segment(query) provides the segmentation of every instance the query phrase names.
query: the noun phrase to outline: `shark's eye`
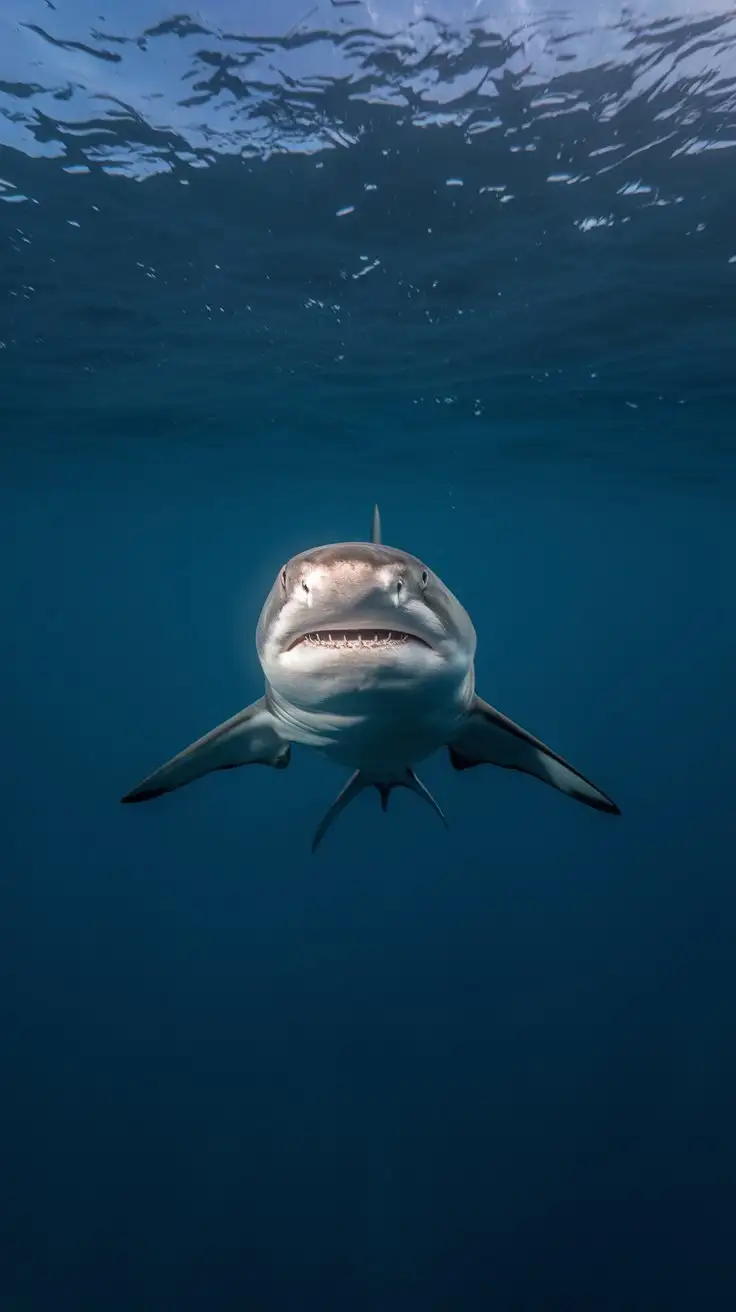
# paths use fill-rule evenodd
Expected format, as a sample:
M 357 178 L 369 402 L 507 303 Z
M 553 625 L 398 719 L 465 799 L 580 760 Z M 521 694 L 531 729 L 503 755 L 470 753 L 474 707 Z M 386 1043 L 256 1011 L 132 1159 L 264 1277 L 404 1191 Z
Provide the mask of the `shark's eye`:
M 429 580 L 429 574 L 427 570 L 423 568 L 420 578 L 420 583 L 422 588 L 426 588 L 428 584 Z
M 282 588 L 285 593 L 287 586 L 287 571 L 285 566 L 281 572 L 280 579 Z
M 310 590 L 308 584 L 304 581 L 302 581 L 302 587 L 305 593 L 308 594 Z

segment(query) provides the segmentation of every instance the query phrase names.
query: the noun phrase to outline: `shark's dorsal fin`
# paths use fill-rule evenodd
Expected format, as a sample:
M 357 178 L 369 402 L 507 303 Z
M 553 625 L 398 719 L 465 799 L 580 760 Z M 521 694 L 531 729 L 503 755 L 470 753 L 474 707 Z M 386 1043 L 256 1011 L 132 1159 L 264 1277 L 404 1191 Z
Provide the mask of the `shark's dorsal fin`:
M 380 795 L 382 811 L 386 812 L 390 793 L 394 787 L 404 787 L 414 792 L 427 802 L 447 827 L 447 821 L 440 807 L 430 792 L 411 769 L 407 769 L 402 777 L 388 782 L 379 782 L 365 778 L 360 770 L 354 772 L 350 777 L 330 807 L 317 828 L 312 843 L 312 852 L 314 853 L 333 822 L 358 794 L 368 787 L 376 787 Z
M 371 543 L 380 545 L 382 540 L 381 531 L 381 518 L 378 504 L 374 505 L 372 522 Z

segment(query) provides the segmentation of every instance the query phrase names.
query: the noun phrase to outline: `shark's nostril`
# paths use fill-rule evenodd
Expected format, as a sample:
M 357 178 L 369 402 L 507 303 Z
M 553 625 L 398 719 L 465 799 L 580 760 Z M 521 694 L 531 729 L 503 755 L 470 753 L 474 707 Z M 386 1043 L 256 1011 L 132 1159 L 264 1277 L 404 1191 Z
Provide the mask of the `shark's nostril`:
M 309 585 L 304 581 L 302 581 L 302 587 L 306 594 L 309 594 L 310 588 L 309 590 Z

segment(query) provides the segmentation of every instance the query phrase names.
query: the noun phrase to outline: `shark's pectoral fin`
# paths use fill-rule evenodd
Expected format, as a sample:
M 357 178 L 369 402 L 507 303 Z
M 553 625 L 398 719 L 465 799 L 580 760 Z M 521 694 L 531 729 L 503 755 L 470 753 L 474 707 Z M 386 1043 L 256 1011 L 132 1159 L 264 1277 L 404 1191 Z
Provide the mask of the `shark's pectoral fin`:
M 357 795 L 369 787 L 375 787 L 380 795 L 382 811 L 386 812 L 390 793 L 394 788 L 404 787 L 414 792 L 427 802 L 447 827 L 445 816 L 433 796 L 410 768 L 400 778 L 389 781 L 377 781 L 366 776 L 359 770 L 354 772 L 348 780 L 328 810 L 315 832 L 312 844 L 312 852 L 314 853 L 331 825 Z
M 596 809 L 617 815 L 621 813 L 614 802 L 547 746 L 478 697 L 475 697 L 464 722 L 457 735 L 448 745 L 451 762 L 456 769 L 462 770 L 483 764 L 491 764 L 528 773 L 576 799 Z
M 155 771 L 121 799 L 124 804 L 145 801 L 183 786 L 208 773 L 250 764 L 263 764 L 282 769 L 289 765 L 290 747 L 279 734 L 276 723 L 267 706 L 265 698 L 261 698 L 202 737 Z

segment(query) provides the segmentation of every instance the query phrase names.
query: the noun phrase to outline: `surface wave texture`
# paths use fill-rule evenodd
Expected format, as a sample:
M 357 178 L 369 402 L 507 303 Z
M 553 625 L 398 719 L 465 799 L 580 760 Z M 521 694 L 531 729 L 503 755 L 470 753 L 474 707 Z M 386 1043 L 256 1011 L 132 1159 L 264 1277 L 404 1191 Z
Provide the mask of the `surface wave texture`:
M 734 845 L 736 470 L 736 12 L 720 0 L 569 1 L 215 0 L 187 13 L 156 0 L 4 0 L 0 8 L 0 705 L 0 949 L 5 1007 L 0 1054 L 0 1312 L 693 1312 L 736 1308 L 733 1091 L 736 1020 Z M 358 797 L 312 859 L 309 838 L 344 779 L 316 753 L 295 749 L 288 769 L 227 770 L 138 808 L 117 805 L 135 781 L 263 693 L 253 634 L 262 602 L 286 559 L 317 544 L 366 540 L 377 499 L 386 542 L 415 554 L 461 598 L 478 629 L 477 692 L 560 753 L 622 808 L 613 821 L 512 770 L 452 770 L 444 752 L 420 768 L 450 827 L 402 788 L 383 815 L 373 788 Z

